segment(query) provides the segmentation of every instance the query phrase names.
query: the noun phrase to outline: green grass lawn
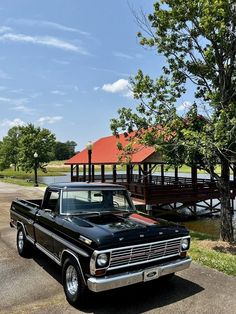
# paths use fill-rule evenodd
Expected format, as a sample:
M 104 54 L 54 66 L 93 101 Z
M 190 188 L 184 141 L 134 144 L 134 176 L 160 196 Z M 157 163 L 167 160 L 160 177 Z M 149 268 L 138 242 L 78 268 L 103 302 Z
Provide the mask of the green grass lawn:
M 34 186 L 34 182 L 32 180 L 28 181 L 28 179 L 16 178 L 4 177 L 6 178 L 1 178 L 0 181 L 3 182 L 7 183 L 16 184 L 22 186 L 26 186 L 30 187 Z M 45 185 L 40 183 L 38 185 L 43 187 L 47 185 Z
M 12 177 L 20 179 L 32 179 L 34 176 L 34 172 L 26 172 L 22 170 L 16 171 L 12 169 L 6 169 L 2 171 L 0 171 L 0 176 L 8 177 Z M 49 168 L 46 173 L 39 169 L 38 170 L 38 176 L 51 176 L 62 175 L 62 173 L 61 169 L 58 168 L 51 171 Z
M 62 160 L 64 161 L 50 161 L 52 162 L 48 163 L 47 170 L 50 172 L 56 172 L 60 171 L 65 172 L 70 172 L 70 165 L 65 165 L 66 160 Z M 191 168 L 185 165 L 181 166 L 178 171 L 181 173 L 189 173 L 191 172 Z M 126 170 L 126 166 L 124 165 L 117 165 L 117 171 L 124 171 Z M 107 171 L 112 171 L 112 166 L 110 165 L 105 166 L 105 167 Z M 167 170 L 167 169 L 164 170 L 167 172 L 174 172 L 174 167 L 173 169 L 172 167 Z M 100 167 L 99 165 L 95 165 L 95 171 L 96 169 L 99 171 L 100 171 Z M 198 171 L 199 174 L 203 174 L 207 172 L 200 170 L 198 170 Z M 160 166 L 157 166 L 155 170 L 161 172 L 160 167 Z M 216 170 L 217 173 L 220 173 L 220 166 L 218 166 Z M 134 170 L 138 170 L 138 165 L 134 166 Z M 82 170 L 79 171 L 82 172 Z
M 208 235 L 196 232 L 191 232 L 191 246 L 189 251 L 189 255 L 191 256 L 194 261 L 202 265 L 215 269 L 224 273 L 230 275 L 236 276 L 236 244 L 228 244 L 221 241 L 217 241 L 217 240 Z

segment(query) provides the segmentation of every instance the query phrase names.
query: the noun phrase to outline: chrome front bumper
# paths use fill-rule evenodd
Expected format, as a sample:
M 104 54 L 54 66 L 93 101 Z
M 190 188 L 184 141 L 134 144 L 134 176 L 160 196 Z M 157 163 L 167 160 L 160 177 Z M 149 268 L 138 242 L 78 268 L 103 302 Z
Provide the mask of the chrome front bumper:
M 95 277 L 90 277 L 87 282 L 89 290 L 95 292 L 99 292 L 117 288 L 126 286 L 138 283 L 155 279 L 160 277 L 166 275 L 180 271 L 185 269 L 189 267 L 192 261 L 190 257 L 186 257 L 186 258 L 173 261 L 161 264 L 155 267 L 146 268 L 138 271 L 128 272 L 120 274 L 102 277 L 103 278 Z

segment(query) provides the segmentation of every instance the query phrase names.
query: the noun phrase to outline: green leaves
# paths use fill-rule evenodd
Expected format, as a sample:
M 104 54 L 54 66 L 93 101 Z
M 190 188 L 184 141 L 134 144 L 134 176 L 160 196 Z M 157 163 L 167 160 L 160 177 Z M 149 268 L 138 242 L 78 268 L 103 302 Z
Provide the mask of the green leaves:
M 40 127 L 36 127 L 32 124 L 28 124 L 27 126 L 21 127 L 21 135 L 19 141 L 19 146 L 20 148 L 19 153 L 19 157 L 20 165 L 23 170 L 30 171 L 34 166 L 35 162 L 34 153 L 36 152 L 38 155 L 37 159 L 41 168 L 44 168 L 44 163 L 51 161 L 54 157 L 55 135 L 51 133 L 48 129 L 41 129 Z
M 8 132 L 7 136 L 4 137 L 2 143 L 0 151 L 0 168 L 3 169 L 7 168 L 11 165 L 13 165 L 15 169 L 18 167 L 19 144 L 19 139 L 21 132 L 21 128 L 16 126 L 11 128 Z
M 138 36 L 141 45 L 155 48 L 158 54 L 164 56 L 166 61 L 162 69 L 162 75 L 154 79 L 139 70 L 135 78 L 131 80 L 134 97 L 137 102 L 135 109 L 123 108 L 119 110 L 119 119 L 113 119 L 111 124 L 113 133 L 136 131 L 135 136 L 138 141 L 147 146 L 152 146 L 162 153 L 163 160 L 170 165 L 181 166 L 182 164 L 195 165 L 200 169 L 204 169 L 213 176 L 219 178 L 214 170 L 216 164 L 221 162 L 222 168 L 221 178 L 219 182 L 220 190 L 225 191 L 223 187 L 229 185 L 229 165 L 232 159 L 236 159 L 236 23 L 236 6 L 234 0 L 161 0 L 154 3 L 153 12 L 145 19 L 139 19 L 139 23 L 143 21 L 141 28 L 143 32 L 139 32 Z M 188 88 L 190 82 L 194 87 L 196 101 L 181 116 L 176 108 L 177 104 Z M 225 219 L 221 224 L 226 226 L 221 230 L 229 230 L 227 235 L 223 232 L 222 238 L 232 241 L 232 224 Z M 222 193 L 222 200 L 227 199 L 223 204 L 229 204 L 230 195 Z M 228 205 L 222 205 L 230 217 L 232 212 Z
M 54 159 L 55 135 L 51 133 L 48 129 L 41 129 L 40 127 L 36 127 L 32 124 L 28 124 L 27 126 L 15 127 L 11 128 L 8 132 L 7 136 L 4 137 L 2 142 L 0 146 L 0 168 L 3 169 L 10 167 L 10 165 L 14 166 L 15 170 L 20 168 L 27 171 L 31 171 L 35 164 L 35 160 L 34 153 L 36 152 L 38 155 L 37 159 L 39 167 L 44 171 L 44 164 Z
M 119 119 L 112 119 L 112 132 L 117 133 L 143 129 L 147 130 L 160 127 L 164 130 L 164 138 L 168 138 L 168 142 L 161 142 L 162 138 L 146 136 L 139 139 L 146 145 L 162 147 L 163 153 L 168 162 L 176 163 L 173 157 L 173 150 L 179 163 L 185 162 L 189 164 L 197 161 L 199 166 L 208 169 L 211 161 L 213 168 L 222 156 L 229 158 L 235 154 L 235 150 L 236 84 L 236 8 L 233 1 L 225 0 L 164 0 L 155 2 L 153 13 L 148 15 L 142 26 L 143 33 L 139 31 L 138 36 L 142 45 L 155 47 L 157 51 L 166 57 L 166 62 L 162 69 L 164 73 L 155 79 L 139 70 L 136 76 L 131 81 L 134 97 L 137 102 L 135 109 L 123 108 L 119 110 Z M 176 105 L 186 91 L 189 81 L 196 86 L 195 95 L 198 102 L 194 103 L 182 116 L 178 116 Z M 199 105 L 206 108 L 205 117 L 198 113 Z

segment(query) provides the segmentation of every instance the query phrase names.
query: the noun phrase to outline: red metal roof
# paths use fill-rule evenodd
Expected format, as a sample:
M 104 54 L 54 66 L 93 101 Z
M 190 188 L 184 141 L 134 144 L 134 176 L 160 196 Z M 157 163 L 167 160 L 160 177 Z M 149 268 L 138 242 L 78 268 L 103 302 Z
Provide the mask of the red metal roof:
M 125 146 L 129 143 L 128 138 L 122 134 L 118 137 L 114 136 L 110 136 L 102 138 L 93 143 L 92 158 L 92 164 L 117 164 L 122 162 L 118 159 L 122 152 L 117 148 L 117 143 L 119 142 L 123 145 L 121 146 Z M 133 146 L 135 151 L 132 155 L 131 163 L 141 163 L 145 161 L 150 156 L 155 153 L 154 147 L 146 147 L 136 143 Z M 74 164 L 88 164 L 88 152 L 86 148 L 80 152 L 68 160 L 65 164 L 69 165 Z

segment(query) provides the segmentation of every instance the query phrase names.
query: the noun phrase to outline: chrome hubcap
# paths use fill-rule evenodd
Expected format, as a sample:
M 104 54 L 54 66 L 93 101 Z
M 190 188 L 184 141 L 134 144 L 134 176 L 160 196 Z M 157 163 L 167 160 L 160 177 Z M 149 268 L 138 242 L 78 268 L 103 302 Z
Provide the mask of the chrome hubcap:
M 24 245 L 24 236 L 22 231 L 20 231 L 18 235 L 18 246 L 20 250 L 22 250 Z
M 72 265 L 71 265 L 67 268 L 66 273 L 66 281 L 67 289 L 71 295 L 75 295 L 77 293 L 78 289 L 78 277 L 77 272 L 74 266 Z

